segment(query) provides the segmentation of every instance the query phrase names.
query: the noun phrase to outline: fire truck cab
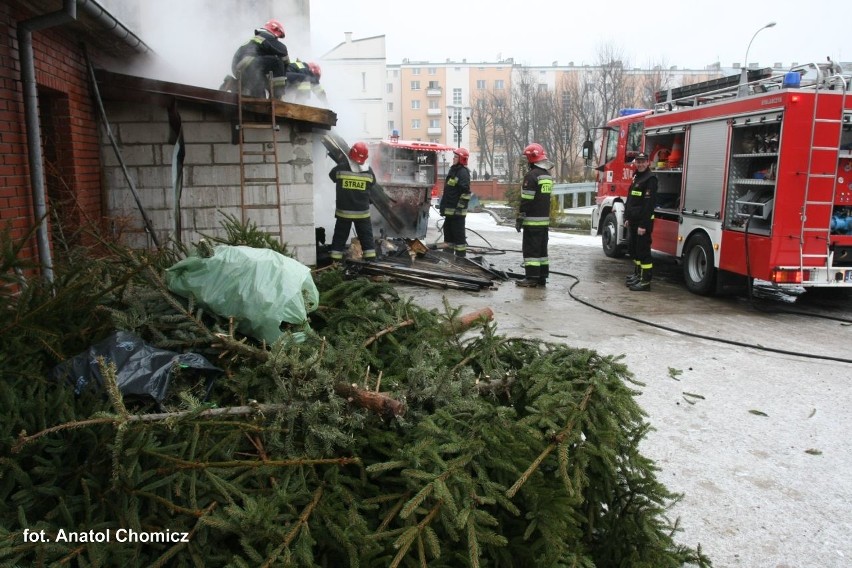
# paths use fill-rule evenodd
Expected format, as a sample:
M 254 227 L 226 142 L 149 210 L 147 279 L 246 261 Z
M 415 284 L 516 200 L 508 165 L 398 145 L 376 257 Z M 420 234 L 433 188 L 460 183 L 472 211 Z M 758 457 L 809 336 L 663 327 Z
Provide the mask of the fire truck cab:
M 832 63 L 801 66 L 777 75 L 768 70 L 751 71 L 748 84 L 737 84 L 738 77 L 729 77 L 658 93 L 655 109 L 627 109 L 604 126 L 597 170 L 596 206 L 592 216 L 592 234 L 601 235 L 604 254 L 613 258 L 624 254 L 627 236 L 623 226 L 624 205 L 635 169 L 631 160 L 641 151 L 647 153 L 659 183 L 651 245 L 656 252 L 679 258 L 688 290 L 708 296 L 722 290 L 722 282 L 757 278 L 781 287 L 852 287 L 852 97 L 846 97 L 850 78 Z

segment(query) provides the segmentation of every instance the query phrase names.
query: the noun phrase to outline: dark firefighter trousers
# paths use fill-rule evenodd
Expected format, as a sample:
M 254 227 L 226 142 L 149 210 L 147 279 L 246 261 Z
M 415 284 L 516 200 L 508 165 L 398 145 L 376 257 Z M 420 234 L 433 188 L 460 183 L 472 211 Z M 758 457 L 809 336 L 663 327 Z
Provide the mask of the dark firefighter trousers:
M 444 240 L 448 247 L 456 256 L 465 257 L 467 247 L 466 240 L 466 229 L 465 224 L 466 216 L 461 214 L 446 214 L 443 226 Z
M 336 217 L 336 221 L 331 245 L 329 250 L 331 258 L 336 261 L 342 259 L 344 248 L 353 224 L 362 249 L 364 260 L 376 259 L 376 253 L 372 228 L 372 223 L 369 217 L 357 219 L 352 219 L 340 217 Z
M 653 221 L 651 221 L 648 228 L 643 236 L 638 234 L 638 226 L 631 223 L 628 226 L 629 230 L 628 251 L 629 256 L 633 259 L 634 265 L 634 274 L 640 277 L 640 280 L 644 282 L 651 282 L 653 275 L 653 264 L 651 250 L 652 239 Z
M 528 227 L 523 227 L 522 248 L 523 261 L 525 272 L 525 278 L 531 280 L 536 280 L 541 283 L 546 283 L 549 273 L 548 244 L 548 227 Z

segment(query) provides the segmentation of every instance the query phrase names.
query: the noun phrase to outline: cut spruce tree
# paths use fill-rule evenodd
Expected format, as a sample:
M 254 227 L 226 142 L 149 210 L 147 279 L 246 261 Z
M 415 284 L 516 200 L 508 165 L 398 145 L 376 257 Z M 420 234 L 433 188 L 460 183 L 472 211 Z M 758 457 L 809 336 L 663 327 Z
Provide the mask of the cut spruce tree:
M 678 525 L 666 515 L 677 497 L 656 479 L 657 466 L 640 453 L 640 443 L 650 427 L 634 398 L 640 386 L 619 359 L 564 345 L 502 336 L 485 317 L 461 333 L 459 310 L 429 311 L 399 296 L 392 286 L 330 270 L 314 273 L 321 306 L 309 316 L 308 334 L 286 334 L 270 346 L 238 334 L 227 314 L 213 314 L 167 291 L 163 271 L 184 255 L 177 248 L 149 256 L 102 243 L 97 252 L 69 248 L 56 265 L 53 284 L 23 277 L 32 268 L 17 260 L 20 244 L 3 239 L 0 326 L 0 563 L 11 566 L 458 567 L 643 567 L 710 566 L 700 549 L 677 543 Z M 114 366 L 100 362 L 105 386 L 75 395 L 74 385 L 49 379 L 51 369 L 117 330 L 131 331 L 159 349 L 199 353 L 223 370 L 211 387 L 188 370 L 177 369 L 163 405 L 121 397 Z M 235 244 L 269 244 L 243 227 Z

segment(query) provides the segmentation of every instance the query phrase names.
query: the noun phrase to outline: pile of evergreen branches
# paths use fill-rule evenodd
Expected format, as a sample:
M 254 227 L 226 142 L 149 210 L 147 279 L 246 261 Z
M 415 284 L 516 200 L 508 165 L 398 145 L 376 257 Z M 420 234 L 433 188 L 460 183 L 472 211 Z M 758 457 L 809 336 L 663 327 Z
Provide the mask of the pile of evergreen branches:
M 52 285 L 19 277 L 29 268 L 17 260 L 18 245 L 4 238 L 0 274 L 6 286 L 0 304 L 0 564 L 15 566 L 96 566 L 549 567 L 553 566 L 659 568 L 710 564 L 700 551 L 675 543 L 676 525 L 664 515 L 676 498 L 656 479 L 656 466 L 640 454 L 639 444 L 649 427 L 636 401 L 633 378 L 620 360 L 563 345 L 503 337 L 487 322 L 461 335 L 446 324 L 460 314 L 448 306 L 443 314 L 422 309 L 387 285 L 362 279 L 347 280 L 338 269 L 315 274 L 322 305 L 311 316 L 312 331 L 303 343 L 287 333 L 271 347 L 237 335 L 232 322 L 167 292 L 162 271 L 182 256 L 177 250 L 149 256 L 114 247 L 96 257 L 85 251 L 68 251 Z M 120 397 L 110 365 L 103 366 L 108 388 L 76 397 L 71 387 L 48 379 L 51 369 L 117 329 L 130 330 L 159 348 L 200 353 L 224 370 L 206 401 L 199 378 L 177 372 L 166 409 Z M 364 404 L 372 395 L 386 405 Z

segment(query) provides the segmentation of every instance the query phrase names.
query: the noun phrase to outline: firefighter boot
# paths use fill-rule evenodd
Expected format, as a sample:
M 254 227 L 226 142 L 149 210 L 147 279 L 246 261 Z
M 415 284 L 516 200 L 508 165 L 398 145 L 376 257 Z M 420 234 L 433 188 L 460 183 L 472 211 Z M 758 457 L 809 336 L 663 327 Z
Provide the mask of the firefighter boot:
M 640 273 L 640 278 L 633 284 L 629 286 L 629 290 L 634 291 L 651 291 L 652 269 L 648 268 L 649 269 L 642 269 Z
M 636 263 L 634 265 L 634 272 L 626 277 L 626 284 L 628 287 L 634 284 L 640 280 L 641 273 L 641 269 L 640 264 Z
M 542 287 L 546 287 L 547 281 L 549 274 L 549 265 L 543 264 L 540 270 L 540 274 L 538 280 L 538 286 Z

